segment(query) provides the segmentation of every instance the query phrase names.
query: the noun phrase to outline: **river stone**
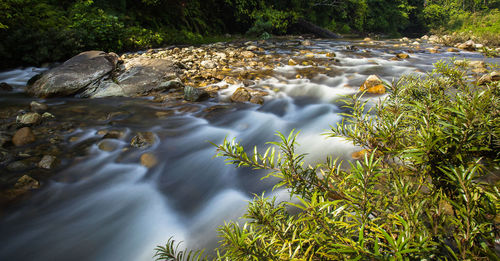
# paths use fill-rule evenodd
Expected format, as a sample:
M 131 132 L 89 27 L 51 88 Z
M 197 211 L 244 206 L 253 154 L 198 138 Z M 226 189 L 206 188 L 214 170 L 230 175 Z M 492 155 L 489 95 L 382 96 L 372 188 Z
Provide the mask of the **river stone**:
M 48 112 L 44 112 L 42 115 L 42 119 L 46 120 L 49 119 L 54 119 L 55 117 L 54 115 Z
M 216 67 L 216 65 L 213 61 L 209 60 L 203 60 L 205 61 L 201 61 L 200 65 L 205 68 L 210 69 L 212 69 Z
M 232 95 L 230 99 L 234 102 L 249 102 L 252 97 L 250 93 L 247 89 L 243 87 L 240 87 L 236 89 L 236 90 Z
M 99 51 L 88 51 L 79 54 L 76 56 L 68 60 L 61 65 L 42 74 L 42 76 L 31 85 L 27 85 L 27 92 L 32 95 L 40 97 L 68 96 L 84 90 L 91 84 L 96 82 L 114 70 L 118 61 L 118 56 Z
M 208 93 L 205 90 L 197 88 L 190 86 L 185 86 L 184 89 L 184 98 L 185 100 L 195 102 L 200 101 L 209 97 Z
M 12 139 L 12 143 L 17 147 L 23 146 L 34 142 L 36 139 L 33 133 L 29 127 L 24 127 L 20 129 L 14 134 L 14 135 Z
M 14 186 L 17 189 L 22 189 L 26 190 L 39 188 L 40 186 L 38 181 L 27 175 L 23 175 L 22 177 L 18 179 Z
M 100 150 L 109 152 L 113 151 L 117 149 L 117 144 L 109 140 L 103 140 L 99 142 L 98 147 Z
M 38 164 L 39 169 L 40 168 L 49 170 L 54 168 L 55 167 L 57 163 L 57 159 L 55 156 L 49 155 L 44 155 Z
M 410 58 L 409 54 L 405 53 L 400 53 L 396 54 L 396 57 L 402 59 L 406 59 Z
M 242 51 L 240 54 L 241 57 L 246 58 L 251 58 L 255 57 L 255 53 L 254 53 L 251 51 Z
M 10 85 L 4 82 L 3 82 L 1 83 L 0 84 L 0 90 L 7 91 L 12 91 L 13 89 L 14 88 Z
M 5 132 L 0 131 L 0 148 L 7 144 L 8 142 L 12 140 L 12 136 Z
M 133 147 L 140 148 L 146 148 L 151 146 L 155 143 L 156 139 L 155 134 L 151 132 L 139 132 L 132 138 L 131 142 L 131 146 Z
M 500 71 L 495 71 L 488 74 L 481 76 L 477 83 L 479 84 L 477 85 L 484 85 L 488 84 L 492 82 L 495 82 L 500 81 Z
M 25 125 L 35 125 L 41 122 L 42 118 L 43 117 L 39 114 L 35 112 L 30 112 L 32 113 L 28 113 L 17 116 L 16 121 L 18 123 Z
M 370 75 L 360 87 L 359 91 L 365 91 L 369 93 L 378 94 L 384 94 L 386 90 L 383 84 L 383 82 L 378 76 L 374 75 Z
M 155 166 L 158 162 L 157 158 L 154 154 L 150 153 L 145 153 L 141 155 L 140 160 L 141 164 L 146 167 L 149 168 L 151 168 Z
M 30 109 L 35 112 L 46 112 L 44 111 L 48 110 L 48 106 L 46 104 L 35 101 L 32 101 L 30 104 Z

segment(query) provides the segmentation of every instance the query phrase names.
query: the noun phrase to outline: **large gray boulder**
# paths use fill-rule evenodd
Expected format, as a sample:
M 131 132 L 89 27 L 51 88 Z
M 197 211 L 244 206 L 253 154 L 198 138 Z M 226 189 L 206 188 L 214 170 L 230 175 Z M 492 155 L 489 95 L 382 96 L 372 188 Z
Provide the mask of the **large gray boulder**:
M 90 85 L 94 84 L 110 74 L 116 67 L 118 60 L 118 55 L 111 53 L 107 53 L 100 51 L 88 51 L 79 54 L 65 62 L 61 65 L 44 73 L 41 77 L 32 84 L 27 86 L 27 92 L 32 95 L 43 98 L 61 96 L 67 96 L 75 94 L 84 90 Z
M 115 75 L 113 80 L 109 79 L 97 82 L 85 90 L 81 95 L 83 97 L 97 98 L 113 96 L 128 96 L 126 97 L 147 95 L 153 92 L 162 92 L 172 88 L 183 88 L 182 82 L 176 75 L 182 71 L 171 60 L 163 59 L 154 59 L 143 57 L 138 57 L 126 61 Z

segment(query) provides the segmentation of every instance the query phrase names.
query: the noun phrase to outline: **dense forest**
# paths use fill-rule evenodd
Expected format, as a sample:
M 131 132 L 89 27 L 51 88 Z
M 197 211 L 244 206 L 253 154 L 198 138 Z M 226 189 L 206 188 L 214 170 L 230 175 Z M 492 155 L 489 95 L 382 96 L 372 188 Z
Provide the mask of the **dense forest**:
M 121 0 L 106 1 L 98 0 L 7 0 L 0 3 L 0 39 L 0 55 L 4 58 L 1 67 L 6 68 L 22 65 L 40 65 L 46 62 L 60 61 L 85 50 L 94 49 L 119 52 L 157 47 L 172 44 L 194 44 L 226 39 L 231 35 L 244 35 L 260 38 L 265 38 L 275 35 L 301 33 L 294 24 L 301 18 L 338 33 L 345 34 L 365 35 L 371 33 L 386 36 L 411 35 L 421 35 L 432 30 L 438 32 L 461 31 L 473 31 L 485 36 L 498 35 L 500 31 L 499 12 L 500 0 L 398 0 L 394 1 L 380 0 L 281 0 L 277 1 L 261 0 L 143 0 L 139 1 Z

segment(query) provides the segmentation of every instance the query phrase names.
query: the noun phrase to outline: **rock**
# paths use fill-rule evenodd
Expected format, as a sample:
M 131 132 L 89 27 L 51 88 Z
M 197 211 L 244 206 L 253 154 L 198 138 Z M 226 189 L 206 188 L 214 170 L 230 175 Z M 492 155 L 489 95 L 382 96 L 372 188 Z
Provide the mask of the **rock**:
M 474 51 L 476 50 L 474 41 L 470 40 L 469 40 L 464 43 L 460 44 L 457 46 L 458 48 L 470 51 Z
M 42 118 L 43 117 L 39 114 L 35 112 L 29 112 L 31 113 L 27 113 L 17 116 L 16 121 L 16 122 L 21 124 L 24 125 L 35 125 L 41 122 Z
M 23 175 L 22 177 L 18 179 L 14 186 L 17 189 L 21 189 L 25 190 L 36 189 L 40 187 L 39 182 L 31 177 L 27 175 Z
M 406 59 L 410 58 L 409 54 L 405 53 L 400 53 L 396 54 L 396 57 L 402 59 Z
M 423 40 L 429 40 L 429 36 L 427 35 L 425 35 L 420 38 Z
M 40 168 L 49 170 L 54 168 L 55 167 L 57 163 L 57 159 L 55 156 L 49 155 L 44 155 L 38 164 L 39 169 Z
M 146 148 L 151 146 L 155 143 L 156 139 L 156 137 L 154 133 L 150 132 L 139 132 L 132 138 L 131 142 L 131 146 L 133 147 L 140 148 Z
M 300 43 L 304 46 L 311 46 L 312 44 L 310 40 L 305 40 Z
M 117 56 L 100 51 L 88 51 L 79 54 L 76 56 L 68 60 L 61 65 L 42 74 L 42 76 L 31 85 L 27 85 L 27 92 L 32 95 L 40 97 L 69 96 L 83 90 L 90 85 L 101 79 L 114 70 L 118 61 L 118 57 Z
M 155 167 L 153 166 L 157 165 L 158 161 L 155 155 L 151 153 L 145 153 L 141 155 L 140 159 L 141 165 L 146 166 L 144 167 L 150 168 Z
M 436 54 L 436 53 L 440 53 L 438 49 L 436 48 L 429 48 L 425 49 L 427 50 L 431 53 Z
M 200 65 L 205 68 L 210 69 L 216 68 L 216 64 L 213 61 L 209 60 L 205 60 L 201 62 Z
M 480 78 L 477 82 L 478 85 L 484 85 L 488 84 L 492 82 L 495 82 L 500 81 L 500 71 L 495 71 L 488 74 L 486 74 L 480 77 Z
M 429 43 L 442 43 L 442 40 L 436 35 L 431 35 L 428 40 Z
M 298 63 L 292 59 L 289 59 L 288 61 L 288 65 L 293 66 L 297 65 Z
M 362 40 L 366 42 L 372 41 L 372 39 L 368 37 L 367 37 Z
M 0 148 L 2 147 L 12 140 L 12 136 L 5 132 L 0 131 Z
M 97 98 L 115 96 L 124 96 L 128 97 L 148 95 L 153 92 L 161 92 L 173 88 L 180 87 L 181 82 L 175 76 L 176 73 L 181 73 L 182 69 L 177 64 L 170 60 L 162 59 L 154 59 L 143 57 L 138 57 L 129 60 L 123 64 L 124 70 L 112 80 L 110 79 L 101 81 L 87 88 L 80 96 L 83 97 Z
M 475 49 L 481 49 L 485 46 L 482 44 L 475 44 L 474 48 L 475 46 Z
M 181 81 L 176 79 L 177 80 L 172 80 L 164 82 L 161 83 L 159 87 L 159 91 L 163 91 L 161 92 L 167 91 L 171 89 L 180 89 L 184 87 L 184 85 Z
M 415 42 L 411 43 L 411 45 L 414 45 L 417 46 L 421 44 L 417 41 L 413 41 Z
M 36 139 L 33 133 L 29 127 L 24 127 L 20 129 L 14 134 L 14 135 L 12 139 L 12 143 L 17 147 L 23 146 L 31 143 L 35 142 Z
M 25 171 L 31 168 L 32 167 L 30 163 L 27 161 L 22 160 L 18 161 L 14 161 L 7 165 L 7 170 L 8 170 L 12 172 L 18 172 Z
M 1 83 L 0 84 L 0 90 L 5 91 L 12 91 L 13 89 L 14 88 L 10 85 L 4 82 L 3 82 Z
M 247 46 L 245 49 L 249 51 L 255 51 L 259 49 L 258 47 L 254 45 L 249 45 L 251 46 Z
M 230 99 L 234 102 L 249 102 L 252 97 L 250 93 L 247 89 L 248 88 L 240 87 L 236 89 L 236 90 L 232 95 Z
M 365 91 L 369 93 L 378 94 L 384 94 L 386 90 L 383 84 L 383 82 L 378 76 L 374 75 L 370 75 L 360 87 L 360 91 Z
M 328 52 L 327 54 L 326 52 L 326 57 L 336 57 L 336 54 L 332 52 Z
M 119 130 L 101 130 L 97 132 L 98 135 L 102 135 L 103 137 L 103 139 L 120 139 L 124 137 L 124 132 Z
M 252 58 L 256 56 L 255 53 L 254 53 L 251 51 L 242 51 L 240 54 L 241 57 L 246 58 Z
M 109 152 L 113 151 L 117 149 L 117 145 L 109 140 L 103 140 L 99 142 L 98 147 L 100 150 Z
M 358 160 L 364 159 L 365 155 L 369 153 L 371 151 L 367 149 L 363 149 L 363 150 L 355 152 L 354 151 L 351 155 L 353 159 Z
M 471 61 L 467 64 L 471 67 L 474 68 L 478 68 L 485 69 L 486 67 L 486 65 L 484 61 Z
M 255 96 L 252 96 L 250 100 L 249 100 L 251 103 L 258 104 L 262 105 L 264 102 L 264 101 L 263 97 L 257 95 L 253 95 Z
M 46 104 L 40 103 L 36 101 L 32 101 L 30 104 L 30 107 L 31 111 L 38 112 L 44 112 L 48 110 L 48 106 Z
M 445 51 L 450 52 L 458 52 L 460 51 L 454 48 L 449 48 Z
M 190 86 L 185 86 L 184 89 L 184 98 L 185 100 L 194 102 L 201 101 L 209 97 L 208 93 L 204 90 L 199 88 L 197 88 Z
M 54 115 L 48 112 L 44 112 L 42 115 L 42 119 L 46 120 L 49 119 L 54 119 L 55 117 Z

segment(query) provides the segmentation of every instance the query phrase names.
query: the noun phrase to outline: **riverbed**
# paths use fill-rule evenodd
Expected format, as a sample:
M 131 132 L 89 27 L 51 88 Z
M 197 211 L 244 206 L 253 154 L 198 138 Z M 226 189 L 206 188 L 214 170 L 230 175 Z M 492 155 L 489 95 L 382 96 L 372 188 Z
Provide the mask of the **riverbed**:
M 201 102 L 173 102 L 169 100 L 159 100 L 149 96 L 137 98 L 112 97 L 93 99 L 66 98 L 36 99 L 25 94 L 23 88 L 31 77 L 45 70 L 41 68 L 23 68 L 0 73 L 0 81 L 14 86 L 14 91 L 1 93 L 0 106 L 21 109 L 35 100 L 47 104 L 57 121 L 71 124 L 61 135 L 66 145 L 60 153 L 62 161 L 54 173 L 43 178 L 40 188 L 35 190 L 17 205 L 8 209 L 0 219 L 0 260 L 152 260 L 155 246 L 166 243 L 170 237 L 192 249 L 202 248 L 213 249 L 217 244 L 217 227 L 229 220 L 238 221 L 254 194 L 266 193 L 284 200 L 288 199 L 285 191 L 272 191 L 275 179 L 260 180 L 265 173 L 226 165 L 223 158 L 214 158 L 215 148 L 210 142 L 220 144 L 224 138 L 239 140 L 248 149 L 265 147 L 267 141 L 277 141 L 276 131 L 287 134 L 292 130 L 298 130 L 299 153 L 308 153 L 306 159 L 308 163 L 320 162 L 328 156 L 338 157 L 343 160 L 352 160 L 351 154 L 360 149 L 340 138 L 327 138 L 324 133 L 341 121 L 342 97 L 359 93 L 359 87 L 369 75 L 376 74 L 388 84 L 405 74 L 424 74 L 433 68 L 432 64 L 440 60 L 462 59 L 481 60 L 499 65 L 500 58 L 485 58 L 481 53 L 465 51 L 448 52 L 446 47 L 439 47 L 439 52 L 428 52 L 434 45 L 423 42 L 417 45 L 396 40 L 373 41 L 351 40 L 309 40 L 309 45 L 299 38 L 235 44 L 261 47 L 264 55 L 277 55 L 290 62 L 277 62 L 268 74 L 254 79 L 254 84 L 268 91 L 261 104 L 231 102 L 231 94 L 242 85 L 229 83 L 227 87 L 218 91 L 216 96 Z M 154 142 L 146 148 L 131 148 L 130 142 L 137 133 L 152 133 Z M 154 155 L 156 162 L 151 165 L 141 163 L 141 156 L 146 153 Z M 387 95 L 367 95 L 369 103 L 374 104 Z M 330 59 L 327 64 L 314 64 L 306 62 L 313 59 Z M 392 59 L 401 51 L 410 55 L 405 59 Z M 120 134 L 110 139 L 104 136 L 113 130 Z M 326 57 L 333 52 L 334 57 Z

